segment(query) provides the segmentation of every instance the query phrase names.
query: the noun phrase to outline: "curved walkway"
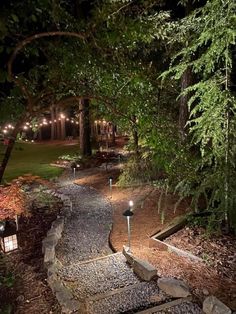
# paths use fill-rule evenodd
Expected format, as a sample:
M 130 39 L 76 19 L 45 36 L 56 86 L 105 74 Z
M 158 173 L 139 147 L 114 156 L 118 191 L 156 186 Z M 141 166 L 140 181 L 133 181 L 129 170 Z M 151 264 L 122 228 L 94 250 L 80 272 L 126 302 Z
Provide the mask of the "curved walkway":
M 94 189 L 90 187 L 79 186 L 73 183 L 69 183 L 59 189 L 59 192 L 64 194 L 70 198 L 72 202 L 72 213 L 70 217 L 66 219 L 63 236 L 57 248 L 57 255 L 60 261 L 65 265 L 72 264 L 78 262 L 110 254 L 112 253 L 109 247 L 108 242 L 109 235 L 112 224 L 112 208 L 110 203 L 100 194 Z
M 72 183 L 73 178 L 68 170 L 60 179 L 58 191 L 70 198 L 72 205 L 71 213 L 65 220 L 63 235 L 56 248 L 56 255 L 61 263 L 58 268 L 57 275 L 65 288 L 67 292 L 56 292 L 60 295 L 64 308 L 63 313 L 92 314 L 104 314 L 137 313 L 142 308 L 155 305 L 158 296 L 158 302 L 165 302 L 168 298 L 159 288 L 156 280 L 149 282 L 142 282 L 133 272 L 122 253 L 111 254 L 112 252 L 109 246 L 109 235 L 112 225 L 112 206 L 104 197 L 93 188 L 81 186 Z M 200 314 L 193 304 L 187 305 L 187 311 L 182 312 L 177 309 L 171 313 L 178 313 Z M 170 313 L 168 309 L 167 311 L 157 311 L 154 313 Z

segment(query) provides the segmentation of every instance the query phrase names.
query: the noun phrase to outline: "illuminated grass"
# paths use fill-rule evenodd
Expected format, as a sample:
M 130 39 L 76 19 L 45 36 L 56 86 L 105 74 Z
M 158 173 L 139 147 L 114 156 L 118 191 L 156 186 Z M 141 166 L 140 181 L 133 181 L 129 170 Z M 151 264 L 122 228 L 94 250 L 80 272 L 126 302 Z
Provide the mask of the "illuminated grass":
M 50 166 L 50 164 L 57 159 L 60 155 L 67 154 L 73 154 L 78 152 L 79 148 L 78 144 L 73 144 L 69 145 L 63 144 L 48 144 L 25 143 L 16 143 L 9 162 L 4 176 L 4 180 L 8 182 L 17 177 L 21 175 L 26 174 L 38 175 L 42 177 L 47 179 L 57 177 L 64 171 L 60 168 Z M 0 153 L 2 154 L 4 150 L 4 146 L 0 143 Z

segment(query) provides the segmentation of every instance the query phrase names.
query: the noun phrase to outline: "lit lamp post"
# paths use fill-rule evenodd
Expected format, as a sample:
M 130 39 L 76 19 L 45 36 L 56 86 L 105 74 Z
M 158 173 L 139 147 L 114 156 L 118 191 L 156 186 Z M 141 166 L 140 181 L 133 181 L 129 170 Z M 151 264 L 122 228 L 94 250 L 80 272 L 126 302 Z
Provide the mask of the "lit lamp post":
M 76 171 L 79 166 L 79 165 L 76 164 L 76 162 L 72 162 L 71 165 L 71 170 L 72 168 L 74 179 L 76 175 Z
M 128 252 L 131 252 L 131 234 L 130 223 L 130 219 L 133 215 L 132 209 L 133 207 L 133 201 L 129 201 L 129 206 L 127 210 L 123 212 L 123 217 L 124 215 L 127 219 L 128 235 Z
M 111 197 L 112 197 L 112 185 L 113 177 L 111 177 L 113 176 L 109 177 L 109 185 Z

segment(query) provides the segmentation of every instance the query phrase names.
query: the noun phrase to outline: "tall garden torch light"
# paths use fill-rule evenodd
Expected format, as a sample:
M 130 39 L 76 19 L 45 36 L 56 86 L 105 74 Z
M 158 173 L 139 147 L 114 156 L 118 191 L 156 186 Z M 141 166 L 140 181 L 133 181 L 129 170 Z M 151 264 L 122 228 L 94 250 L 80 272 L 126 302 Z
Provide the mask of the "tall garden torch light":
M 132 209 L 133 207 L 133 201 L 129 201 L 129 205 L 128 209 L 123 212 L 123 217 L 124 215 L 127 219 L 128 235 L 128 252 L 131 252 L 131 234 L 130 223 L 130 219 L 133 215 Z

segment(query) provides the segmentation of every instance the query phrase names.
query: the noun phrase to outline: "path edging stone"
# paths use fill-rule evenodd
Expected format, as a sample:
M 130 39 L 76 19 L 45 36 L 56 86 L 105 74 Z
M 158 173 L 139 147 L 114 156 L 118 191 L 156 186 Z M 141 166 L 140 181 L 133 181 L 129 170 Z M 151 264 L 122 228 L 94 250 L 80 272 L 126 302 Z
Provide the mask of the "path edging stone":
M 139 276 L 142 280 L 146 281 L 150 281 L 154 278 L 157 277 L 157 271 L 155 267 L 148 262 L 144 260 L 140 259 L 136 257 L 130 253 L 128 247 L 124 246 L 123 247 L 123 254 L 126 258 L 127 262 L 131 265 L 135 274 Z
M 60 263 L 56 258 L 55 249 L 64 229 L 64 223 L 67 218 L 70 217 L 72 210 L 72 203 L 70 198 L 61 193 L 56 192 L 51 190 L 47 190 L 46 193 L 50 194 L 55 197 L 59 198 L 63 203 L 63 207 L 61 211 L 61 216 L 58 216 L 56 220 L 52 222 L 51 229 L 47 232 L 47 236 L 42 242 L 42 251 L 44 258 L 44 265 L 47 270 L 47 282 L 53 293 L 56 297 L 61 307 L 62 313 L 67 314 L 78 312 L 82 309 L 81 303 L 73 298 L 71 291 L 65 286 L 62 283 L 59 279 L 57 275 L 58 268 Z
M 203 305 L 203 312 L 207 314 L 216 314 L 214 313 L 221 314 L 230 314 L 232 313 L 231 309 L 218 299 L 214 296 L 209 296 L 204 300 Z

